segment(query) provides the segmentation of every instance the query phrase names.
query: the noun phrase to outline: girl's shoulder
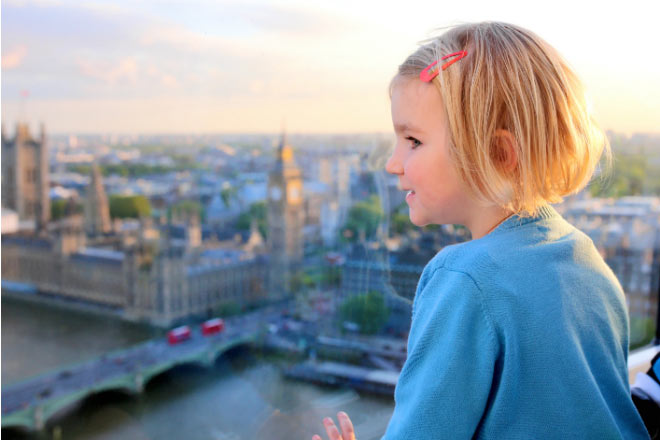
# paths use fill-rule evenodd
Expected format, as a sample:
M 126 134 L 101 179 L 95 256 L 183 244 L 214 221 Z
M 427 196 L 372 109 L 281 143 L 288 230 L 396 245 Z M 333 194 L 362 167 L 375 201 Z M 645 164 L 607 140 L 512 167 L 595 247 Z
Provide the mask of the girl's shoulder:
M 602 260 L 591 239 L 565 220 L 552 208 L 548 206 L 539 216 L 529 218 L 511 217 L 489 234 L 479 239 L 445 247 L 430 260 L 422 275 L 429 276 L 439 268 L 466 273 L 478 283 L 487 282 L 509 277 L 514 273 L 542 273 L 558 265 L 584 264 L 601 266 Z

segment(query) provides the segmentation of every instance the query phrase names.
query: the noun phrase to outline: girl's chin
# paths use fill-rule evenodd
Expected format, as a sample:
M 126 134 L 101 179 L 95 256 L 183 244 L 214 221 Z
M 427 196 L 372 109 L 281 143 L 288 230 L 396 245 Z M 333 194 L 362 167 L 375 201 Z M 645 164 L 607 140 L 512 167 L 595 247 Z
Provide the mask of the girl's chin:
M 411 209 L 409 216 L 411 223 L 415 225 L 415 226 L 422 227 L 426 226 L 430 223 L 425 219 L 417 217 Z

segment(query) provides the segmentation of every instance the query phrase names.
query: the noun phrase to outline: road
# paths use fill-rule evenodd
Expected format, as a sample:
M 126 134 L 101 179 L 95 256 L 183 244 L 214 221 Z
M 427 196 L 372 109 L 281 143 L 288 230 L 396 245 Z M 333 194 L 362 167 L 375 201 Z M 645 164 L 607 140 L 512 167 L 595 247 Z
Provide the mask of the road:
M 136 374 L 151 367 L 170 363 L 175 364 L 177 360 L 193 357 L 209 351 L 214 347 L 263 330 L 264 326 L 276 321 L 280 314 L 273 310 L 265 310 L 238 317 L 225 319 L 226 326 L 224 331 L 213 335 L 204 336 L 199 328 L 193 328 L 190 339 L 174 345 L 169 345 L 165 337 L 149 341 L 127 349 L 106 354 L 88 361 L 34 377 L 2 389 L 2 412 L 3 416 L 45 401 L 71 395 L 86 389 L 91 389 L 114 378 L 118 378 L 130 374 Z

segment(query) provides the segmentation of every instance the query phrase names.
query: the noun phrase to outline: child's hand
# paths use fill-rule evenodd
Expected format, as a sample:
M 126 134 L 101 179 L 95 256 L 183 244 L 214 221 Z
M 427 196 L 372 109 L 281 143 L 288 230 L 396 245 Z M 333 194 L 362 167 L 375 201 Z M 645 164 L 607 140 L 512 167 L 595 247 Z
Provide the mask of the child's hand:
M 341 436 L 331 417 L 326 417 L 323 421 L 323 423 L 330 440 L 356 440 L 352 423 L 346 412 L 339 412 L 337 415 L 340 427 L 341 427 Z M 312 440 L 322 440 L 319 435 L 314 435 Z

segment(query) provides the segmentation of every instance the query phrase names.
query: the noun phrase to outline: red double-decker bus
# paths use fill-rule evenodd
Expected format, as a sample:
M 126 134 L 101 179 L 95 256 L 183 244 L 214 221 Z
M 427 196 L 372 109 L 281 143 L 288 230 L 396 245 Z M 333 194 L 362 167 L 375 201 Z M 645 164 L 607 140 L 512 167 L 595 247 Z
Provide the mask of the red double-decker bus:
M 178 327 L 173 329 L 168 332 L 168 341 L 170 345 L 174 345 L 189 339 L 191 335 L 191 331 L 189 327 L 184 325 L 185 326 Z
M 219 318 L 215 318 L 206 321 L 201 325 L 202 333 L 205 336 L 221 332 L 223 331 L 225 327 L 224 320 Z

